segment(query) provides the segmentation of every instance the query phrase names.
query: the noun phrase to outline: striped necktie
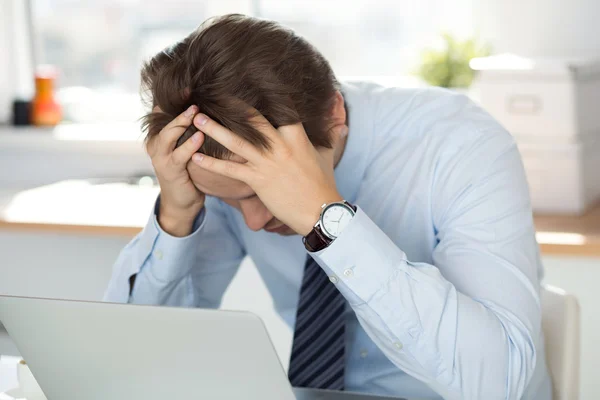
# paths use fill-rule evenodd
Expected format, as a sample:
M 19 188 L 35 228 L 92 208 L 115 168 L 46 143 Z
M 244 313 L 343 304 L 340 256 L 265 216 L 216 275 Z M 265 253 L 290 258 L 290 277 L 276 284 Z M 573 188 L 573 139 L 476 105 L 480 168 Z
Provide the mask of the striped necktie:
M 334 390 L 344 390 L 345 314 L 345 299 L 318 264 L 309 255 L 306 262 L 302 285 L 300 291 L 292 350 L 288 375 L 292 386 Z

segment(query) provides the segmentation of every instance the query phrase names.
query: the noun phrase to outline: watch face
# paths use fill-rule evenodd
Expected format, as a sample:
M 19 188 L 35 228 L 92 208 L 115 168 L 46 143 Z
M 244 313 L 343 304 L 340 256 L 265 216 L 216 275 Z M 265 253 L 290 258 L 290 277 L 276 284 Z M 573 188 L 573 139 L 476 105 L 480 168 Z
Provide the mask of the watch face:
M 347 207 L 340 204 L 332 204 L 324 211 L 322 219 L 322 226 L 325 233 L 332 238 L 336 238 L 352 219 L 355 214 Z

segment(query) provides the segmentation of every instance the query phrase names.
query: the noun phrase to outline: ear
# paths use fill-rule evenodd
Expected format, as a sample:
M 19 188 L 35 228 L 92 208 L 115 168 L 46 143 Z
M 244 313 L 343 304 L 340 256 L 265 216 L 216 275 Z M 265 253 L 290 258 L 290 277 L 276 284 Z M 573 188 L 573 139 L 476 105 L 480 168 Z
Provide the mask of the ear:
M 329 132 L 332 148 L 321 148 L 317 150 L 320 155 L 322 160 L 326 163 L 321 165 L 328 168 L 326 169 L 332 173 L 335 166 L 336 160 L 336 154 L 341 154 L 340 150 L 343 151 L 343 143 L 347 136 L 349 131 L 348 127 L 345 123 L 345 119 L 343 120 L 339 119 L 340 122 L 335 125 L 331 126 Z
M 340 91 L 336 91 L 335 96 L 331 110 L 331 116 L 332 126 L 340 125 L 342 124 L 346 124 L 346 118 L 347 118 L 344 99 Z
M 331 113 L 330 132 L 333 149 L 334 151 L 337 147 L 339 142 L 343 140 L 348 133 L 347 121 L 347 117 L 344 98 L 340 92 L 336 91 L 333 103 L 331 109 Z

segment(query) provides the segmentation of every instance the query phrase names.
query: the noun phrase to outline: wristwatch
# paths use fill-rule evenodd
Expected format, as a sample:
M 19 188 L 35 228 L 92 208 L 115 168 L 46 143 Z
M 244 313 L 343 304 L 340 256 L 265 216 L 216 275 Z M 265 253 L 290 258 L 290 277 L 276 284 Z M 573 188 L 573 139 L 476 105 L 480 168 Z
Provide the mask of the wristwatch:
M 327 247 L 330 243 L 338 237 L 342 231 L 348 224 L 354 216 L 356 211 L 356 206 L 344 201 L 330 203 L 330 204 L 322 204 L 320 216 L 313 228 L 303 239 L 304 247 L 310 252 L 314 252 L 322 250 Z

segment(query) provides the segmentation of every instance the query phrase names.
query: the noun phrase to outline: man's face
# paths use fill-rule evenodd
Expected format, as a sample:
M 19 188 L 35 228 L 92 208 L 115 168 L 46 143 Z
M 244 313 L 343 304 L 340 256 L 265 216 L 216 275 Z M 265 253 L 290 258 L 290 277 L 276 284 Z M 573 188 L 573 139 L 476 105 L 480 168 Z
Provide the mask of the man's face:
M 205 170 L 193 163 L 189 161 L 188 170 L 191 178 L 195 186 L 202 192 L 209 196 L 218 197 L 226 203 L 241 212 L 248 227 L 254 231 L 264 230 L 286 236 L 298 234 L 273 216 L 254 192 L 248 185 L 240 181 Z M 242 163 L 246 161 L 239 156 L 235 155 L 230 160 Z

